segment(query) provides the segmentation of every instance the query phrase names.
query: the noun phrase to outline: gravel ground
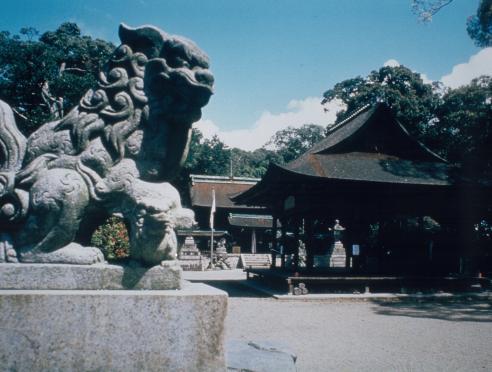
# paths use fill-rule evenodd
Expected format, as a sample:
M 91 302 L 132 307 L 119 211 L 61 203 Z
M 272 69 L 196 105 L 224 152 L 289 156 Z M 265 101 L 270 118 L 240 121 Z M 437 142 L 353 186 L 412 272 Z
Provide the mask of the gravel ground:
M 237 281 L 215 282 L 209 284 L 225 290 L 229 293 L 229 310 L 226 325 L 227 338 L 256 341 L 266 340 L 286 345 L 298 356 L 297 365 L 299 371 L 486 371 L 492 371 L 492 304 L 484 300 L 469 302 L 462 300 L 454 303 L 409 301 L 402 303 L 393 303 L 372 301 L 350 303 L 306 302 L 302 301 L 286 302 L 264 297 L 250 289 L 245 288 Z

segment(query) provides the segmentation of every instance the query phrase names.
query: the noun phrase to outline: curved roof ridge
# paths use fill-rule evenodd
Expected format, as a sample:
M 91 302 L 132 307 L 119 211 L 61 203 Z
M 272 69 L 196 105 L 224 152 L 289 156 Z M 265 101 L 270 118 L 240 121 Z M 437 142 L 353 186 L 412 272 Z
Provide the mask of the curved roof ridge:
M 395 120 L 397 124 L 404 133 L 420 147 L 423 151 L 428 153 L 430 156 L 435 158 L 435 159 L 445 163 L 449 163 L 448 160 L 438 154 L 425 145 L 425 144 L 416 138 L 412 136 L 403 124 L 395 117 Z
M 367 117 L 371 117 L 374 112 L 380 107 L 380 104 L 374 105 L 367 104 L 356 110 L 352 112 L 349 116 L 339 123 L 330 128 L 327 132 L 325 137 L 315 144 L 308 150 L 298 158 L 298 159 L 308 154 L 315 154 L 324 151 L 328 148 L 332 147 L 336 143 L 337 143 L 342 139 L 335 139 L 334 133 L 345 128 L 348 124 L 353 122 L 358 116 L 365 115 L 370 115 Z M 342 137 L 346 137 L 346 135 L 342 135 Z
M 365 111 L 371 107 L 373 105 L 369 104 L 366 104 L 360 108 L 353 111 L 344 119 L 340 122 L 335 124 L 327 130 L 327 136 L 338 129 L 342 126 L 361 113 Z

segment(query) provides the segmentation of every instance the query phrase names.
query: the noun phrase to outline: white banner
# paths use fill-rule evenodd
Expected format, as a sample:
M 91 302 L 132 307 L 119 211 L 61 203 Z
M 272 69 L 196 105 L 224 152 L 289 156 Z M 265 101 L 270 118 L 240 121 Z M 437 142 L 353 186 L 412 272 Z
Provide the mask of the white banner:
M 212 202 L 210 214 L 210 228 L 213 229 L 214 229 L 214 216 L 216 209 L 215 192 L 214 188 L 212 191 Z

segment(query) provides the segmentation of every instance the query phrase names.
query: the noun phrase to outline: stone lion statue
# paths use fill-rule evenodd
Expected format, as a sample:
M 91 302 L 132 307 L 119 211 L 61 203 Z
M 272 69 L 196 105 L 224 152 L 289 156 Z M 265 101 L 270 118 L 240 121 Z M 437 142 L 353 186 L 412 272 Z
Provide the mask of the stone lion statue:
M 193 211 L 182 208 L 178 192 L 168 183 L 179 169 L 187 155 L 192 123 L 201 118 L 201 108 L 207 104 L 212 94 L 213 76 L 210 72 L 208 57 L 192 42 L 184 38 L 167 34 L 153 26 L 134 28 L 121 24 L 119 34 L 122 44 L 116 49 L 100 75 L 98 85 L 83 96 L 78 105 L 63 118 L 43 125 L 27 139 L 17 130 L 11 108 L 0 100 L 0 262 L 19 262 L 89 264 L 105 261 L 99 249 L 88 246 L 92 232 L 111 214 L 121 214 L 129 229 L 131 257 L 148 266 L 176 258 L 177 244 L 174 227 L 190 227 L 194 222 Z

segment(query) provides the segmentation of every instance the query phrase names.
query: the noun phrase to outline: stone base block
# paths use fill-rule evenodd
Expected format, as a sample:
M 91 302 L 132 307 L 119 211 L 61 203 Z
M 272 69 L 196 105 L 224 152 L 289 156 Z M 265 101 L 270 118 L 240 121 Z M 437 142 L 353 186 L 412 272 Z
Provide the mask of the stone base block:
M 346 268 L 346 256 L 344 255 L 332 255 L 330 258 L 330 267 Z
M 83 265 L 51 264 L 33 264 L 23 263 L 19 264 L 7 263 L 0 264 L 0 289 L 18 289 L 51 290 L 65 289 L 74 290 L 119 289 L 148 289 L 157 290 L 180 289 L 182 285 L 182 271 L 177 261 L 163 261 L 160 265 L 149 268 L 133 265 L 111 265 L 105 264 Z
M 204 270 L 203 261 L 201 257 L 197 257 L 199 258 L 183 258 L 178 260 L 179 263 L 183 271 L 202 271 Z
M 153 291 L 77 290 L 0 290 L 0 369 L 22 371 L 225 371 L 224 348 L 224 322 L 227 306 L 227 293 L 205 285 L 186 283 L 183 290 Z

